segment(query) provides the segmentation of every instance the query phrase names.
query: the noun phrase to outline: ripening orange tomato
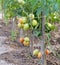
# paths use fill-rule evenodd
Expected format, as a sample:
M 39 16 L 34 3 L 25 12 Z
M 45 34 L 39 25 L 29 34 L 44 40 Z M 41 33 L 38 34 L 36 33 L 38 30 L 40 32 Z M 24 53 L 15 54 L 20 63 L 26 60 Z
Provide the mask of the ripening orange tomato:
M 23 24 L 23 20 L 24 19 L 20 18 L 19 19 L 20 24 Z
M 24 42 L 24 38 L 20 38 L 20 43 L 23 43 Z
M 40 59 L 42 57 L 42 53 L 40 52 L 39 51 L 37 58 Z
M 50 52 L 47 48 L 45 52 L 47 56 L 48 54 L 49 56 Z

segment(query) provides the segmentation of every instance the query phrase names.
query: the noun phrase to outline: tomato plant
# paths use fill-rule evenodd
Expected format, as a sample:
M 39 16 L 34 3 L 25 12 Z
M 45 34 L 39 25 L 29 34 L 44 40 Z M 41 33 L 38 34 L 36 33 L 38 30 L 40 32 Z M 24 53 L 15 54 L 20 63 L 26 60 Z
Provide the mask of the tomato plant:
M 45 52 L 44 54 L 45 50 L 45 45 L 44 34 L 50 33 L 51 31 L 55 29 L 55 25 L 54 25 L 56 21 L 60 21 L 59 17 L 60 17 L 59 13 L 60 15 L 60 0 L 10 0 L 6 1 L 8 0 L 3 0 L 4 2 L 4 6 L 3 6 L 5 10 L 4 12 L 5 16 L 5 18 L 10 19 L 10 18 L 19 17 L 17 18 L 18 20 L 17 19 L 18 23 L 17 26 L 21 29 L 27 31 L 28 30 L 32 30 L 32 35 L 38 37 L 38 39 L 41 35 L 42 37 L 42 41 L 43 41 L 41 45 L 42 45 L 41 48 L 42 51 L 41 51 L 44 56 L 44 58 L 42 55 L 42 65 L 46 65 L 45 61 L 44 63 L 45 57 Z M 23 45 L 24 44 L 26 46 L 30 45 L 29 44 L 29 42 L 24 41 Z M 35 55 L 35 51 L 34 54 L 32 55 Z
M 41 26 L 42 22 L 41 18 L 42 18 L 41 14 L 44 8 L 44 13 L 46 17 L 46 23 L 47 25 L 45 25 L 46 27 L 45 28 L 45 32 L 49 33 L 50 31 L 54 30 L 54 23 L 55 19 L 57 21 L 59 21 L 59 17 L 57 19 L 57 15 L 60 16 L 58 14 L 59 12 L 59 5 L 60 7 L 59 3 L 60 1 L 58 0 L 53 2 L 52 0 L 46 1 L 39 0 L 41 1 L 37 0 L 38 1 L 34 0 L 36 1 L 32 0 L 34 1 L 30 0 L 29 1 L 27 0 L 15 0 L 11 1 L 11 0 L 6 1 L 8 0 L 3 0 L 4 2 L 4 8 L 5 10 L 4 15 L 5 13 L 5 18 L 9 18 L 7 19 L 12 18 L 18 16 L 19 19 L 21 23 L 25 22 L 23 23 L 28 22 L 28 26 L 27 24 L 25 25 L 18 24 L 18 27 L 22 27 L 22 26 L 23 25 L 23 28 L 25 30 L 29 29 L 29 26 L 31 30 L 32 29 L 34 34 L 37 36 L 41 36 L 42 34 L 42 24 Z M 51 25 L 51 27 L 50 29 L 49 24 L 47 24 L 48 21 Z M 22 21 L 23 18 L 24 21 Z M 57 11 L 58 13 L 56 13 Z

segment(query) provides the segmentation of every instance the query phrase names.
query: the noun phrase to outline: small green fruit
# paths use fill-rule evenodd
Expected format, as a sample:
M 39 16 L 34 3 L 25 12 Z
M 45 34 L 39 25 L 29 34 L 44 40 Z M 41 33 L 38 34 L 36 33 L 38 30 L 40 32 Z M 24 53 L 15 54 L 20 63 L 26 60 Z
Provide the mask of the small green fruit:
M 28 30 L 29 28 L 29 24 L 27 23 L 25 24 L 24 24 L 23 28 L 24 30 Z
M 18 2 L 22 5 L 26 4 L 25 3 L 25 1 L 23 0 L 18 0 Z
M 52 30 L 56 29 L 55 28 L 55 26 L 49 23 L 47 23 L 47 26 Z
M 24 41 L 29 42 L 30 41 L 28 37 L 26 37 L 25 36 Z
M 22 17 L 24 25 L 27 21 L 27 18 L 26 17 Z
M 39 50 L 37 49 L 36 48 L 33 52 L 33 56 L 38 56 Z
M 34 14 L 30 13 L 32 14 L 29 14 L 29 18 L 31 19 L 34 19 Z
M 37 26 L 38 24 L 39 23 L 35 20 L 32 21 L 32 26 Z
M 21 28 L 22 27 L 20 23 L 18 23 L 18 28 Z
M 52 25 L 53 24 L 48 23 L 47 22 L 48 27 L 50 27 L 51 29 Z
M 18 23 L 18 28 L 23 28 L 23 25 L 25 24 L 22 24 Z

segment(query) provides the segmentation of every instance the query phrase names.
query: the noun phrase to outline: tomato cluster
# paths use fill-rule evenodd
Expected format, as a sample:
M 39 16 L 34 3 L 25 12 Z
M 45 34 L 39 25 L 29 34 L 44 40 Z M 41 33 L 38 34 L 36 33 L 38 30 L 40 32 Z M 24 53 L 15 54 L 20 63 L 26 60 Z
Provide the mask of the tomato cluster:
M 32 29 L 37 26 L 38 26 L 38 24 L 37 20 L 34 19 L 34 14 L 29 14 L 28 17 L 23 17 L 25 16 L 19 17 L 18 18 L 18 28 L 21 28 L 26 31 L 27 30 Z
M 38 59 L 42 59 L 41 58 L 43 54 L 42 55 L 41 51 L 38 50 L 40 49 L 35 49 L 33 52 L 33 56 L 37 57 Z M 49 55 L 50 54 L 50 50 L 46 49 L 45 52 L 46 55 Z
M 29 37 L 24 37 L 26 38 L 20 38 L 20 43 L 24 45 L 25 46 L 29 46 L 30 45 L 30 41 Z

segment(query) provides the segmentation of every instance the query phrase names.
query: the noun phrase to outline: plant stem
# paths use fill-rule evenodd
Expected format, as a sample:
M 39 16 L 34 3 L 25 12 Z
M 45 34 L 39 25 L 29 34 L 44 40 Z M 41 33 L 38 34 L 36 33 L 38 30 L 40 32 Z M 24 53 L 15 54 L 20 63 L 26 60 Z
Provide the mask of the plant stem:
M 15 31 L 15 18 L 13 18 L 12 21 L 12 31 Z
M 18 37 L 24 37 L 23 31 L 24 30 L 20 29 L 20 36 Z
M 44 28 L 45 23 L 45 19 L 44 12 L 42 12 L 42 41 L 41 48 L 42 56 L 41 61 L 41 65 L 46 65 L 46 61 L 45 50 L 45 26 Z
M 1 4 L 2 3 L 1 5 L 2 9 L 2 19 L 4 19 L 4 15 L 3 17 L 4 11 L 3 4 L 3 0 L 2 0 Z

